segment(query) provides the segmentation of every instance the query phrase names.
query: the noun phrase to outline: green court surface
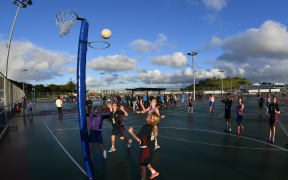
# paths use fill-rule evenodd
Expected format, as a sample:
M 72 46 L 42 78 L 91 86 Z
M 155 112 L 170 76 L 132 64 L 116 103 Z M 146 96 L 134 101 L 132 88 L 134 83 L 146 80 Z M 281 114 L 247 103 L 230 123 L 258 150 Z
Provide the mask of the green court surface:
M 288 151 L 286 146 L 288 142 L 288 105 L 280 103 L 281 112 L 276 129 L 276 145 L 266 144 L 269 130 L 268 120 L 265 114 L 266 108 L 259 109 L 257 101 L 244 101 L 245 109 L 243 122 L 244 130 L 240 136 L 236 136 L 236 101 L 232 108 L 232 133 L 228 134 L 224 132 L 225 125 L 224 114 L 224 104 L 216 101 L 214 114 L 208 114 L 208 102 L 201 101 L 194 103 L 195 114 L 187 114 L 187 104 L 179 104 L 175 107 L 161 109 L 161 114 L 165 114 L 166 118 L 161 120 L 159 126 L 159 135 L 158 140 L 161 148 L 156 151 L 153 158 L 153 165 L 160 173 L 159 177 L 155 178 L 160 180 L 189 179 L 231 179 L 235 180 L 248 179 L 287 180 Z M 18 130 L 10 130 L 0 142 L 1 179 L 31 179 L 35 180 L 66 179 L 73 180 L 86 179 L 80 141 L 79 129 L 75 104 L 64 104 L 64 120 L 58 120 L 54 103 L 37 103 L 35 115 L 25 117 L 20 114 L 9 122 L 18 126 Z M 134 141 L 132 146 L 129 150 L 124 143 L 116 138 L 116 152 L 108 153 L 108 158 L 104 161 L 98 148 L 93 154 L 93 167 L 96 179 L 102 180 L 140 180 L 139 155 L 139 145 Z M 125 135 L 130 137 L 127 130 L 131 125 L 137 133 L 145 122 L 145 116 L 129 111 L 129 116 L 124 119 L 126 130 Z M 104 121 L 103 128 L 103 144 L 106 149 L 110 148 L 111 125 L 108 121 Z

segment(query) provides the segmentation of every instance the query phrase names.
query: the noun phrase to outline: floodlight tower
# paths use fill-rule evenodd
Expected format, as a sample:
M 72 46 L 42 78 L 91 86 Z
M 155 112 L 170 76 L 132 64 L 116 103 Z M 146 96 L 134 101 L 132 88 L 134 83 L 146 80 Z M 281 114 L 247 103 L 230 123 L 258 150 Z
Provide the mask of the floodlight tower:
M 199 53 L 195 52 L 191 52 L 186 54 L 189 56 L 192 56 L 192 64 L 193 78 L 194 79 L 193 86 L 193 99 L 195 102 L 195 71 L 194 60 L 194 56 L 195 56 Z
M 219 70 L 220 74 L 221 73 L 220 77 L 222 86 L 221 91 L 221 98 L 223 95 L 223 78 L 222 80 L 224 71 L 223 70 Z
M 9 103 L 10 105 L 11 103 L 12 102 L 8 102 L 8 93 L 9 89 L 8 84 L 8 66 L 10 50 L 12 37 L 13 35 L 15 24 L 20 8 L 26 8 L 28 6 L 32 5 L 32 1 L 30 0 L 14 0 L 13 3 L 14 5 L 18 6 L 14 19 L 10 33 L 9 39 L 7 44 L 7 48 L 6 65 L 4 81 L 4 106 L 7 107 Z
M 13 3 L 14 5 L 18 6 L 15 17 L 14 18 L 14 19 L 12 27 L 9 38 L 7 46 L 7 53 L 6 64 L 5 75 L 7 79 L 8 76 L 8 66 L 9 56 L 11 44 L 11 42 L 14 30 L 15 24 L 20 8 L 26 8 L 28 5 L 32 5 L 32 1 L 30 0 L 14 0 Z
M 25 95 L 25 80 L 23 78 L 23 87 L 24 97 Z M 23 72 L 27 72 L 29 70 L 25 68 L 20 70 Z

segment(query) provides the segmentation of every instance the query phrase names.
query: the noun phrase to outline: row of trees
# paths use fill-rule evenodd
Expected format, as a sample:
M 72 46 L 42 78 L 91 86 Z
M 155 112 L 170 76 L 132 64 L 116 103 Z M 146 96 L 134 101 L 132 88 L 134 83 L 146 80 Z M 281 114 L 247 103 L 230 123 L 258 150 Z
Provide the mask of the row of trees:
M 241 86 L 253 84 L 250 81 L 244 78 L 240 78 L 236 77 L 237 78 L 230 78 L 228 77 L 224 79 L 215 78 L 211 78 L 203 80 L 200 80 L 196 85 L 196 89 L 197 91 L 206 90 L 221 90 L 222 86 L 222 80 L 223 82 L 223 89 L 225 90 L 229 90 L 233 89 L 233 90 L 241 88 L 239 87 Z M 184 89 L 182 90 L 193 90 L 193 84 L 190 85 Z
M 71 80 L 69 80 L 66 84 L 62 85 L 50 84 L 48 86 L 44 86 L 43 84 L 34 85 L 34 86 L 32 84 L 28 84 L 24 83 L 25 88 L 24 86 L 26 92 L 32 92 L 34 87 L 36 91 L 37 92 L 71 92 L 71 93 L 76 91 L 76 84 Z M 14 81 L 14 82 L 18 87 L 22 89 L 23 88 L 23 84 L 22 82 L 18 82 Z

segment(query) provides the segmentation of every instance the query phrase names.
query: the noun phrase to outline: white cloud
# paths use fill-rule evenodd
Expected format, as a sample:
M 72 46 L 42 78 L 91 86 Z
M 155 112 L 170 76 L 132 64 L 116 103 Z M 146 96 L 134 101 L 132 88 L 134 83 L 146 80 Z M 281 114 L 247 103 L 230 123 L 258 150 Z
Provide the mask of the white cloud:
M 137 72 L 142 72 L 140 73 L 147 72 L 144 68 L 135 68 L 134 70 Z
M 61 71 L 69 73 L 76 73 L 76 67 L 71 67 L 67 68 L 62 68 Z
M 58 77 L 62 75 L 61 70 L 62 67 L 70 63 L 75 57 L 68 54 L 69 53 L 53 51 L 38 47 L 32 43 L 27 41 L 13 41 L 11 45 L 11 49 L 10 53 L 8 71 L 8 78 L 16 80 L 44 80 L 53 79 L 54 77 Z M 1 72 L 5 73 L 6 55 L 7 52 L 6 41 L 0 40 L 0 68 Z M 23 69 L 27 69 L 28 71 L 23 72 Z
M 160 33 L 159 35 L 158 33 L 158 39 L 155 41 L 154 42 L 142 39 L 137 39 L 130 43 L 129 46 L 134 50 L 141 53 L 156 52 L 154 51 L 159 52 L 164 45 L 167 45 L 167 38 L 164 34 Z
M 148 84 L 152 82 L 154 84 L 168 84 L 187 83 L 192 83 L 193 81 L 193 72 L 191 68 L 186 69 L 182 71 L 178 71 L 173 73 L 161 73 L 159 69 L 148 71 L 145 73 L 140 73 L 136 75 L 136 79 Z M 200 69 L 196 70 L 195 74 L 197 80 L 202 79 L 217 77 L 220 77 L 221 73 L 220 75 L 219 69 L 215 68 L 212 69 L 207 71 L 208 70 Z
M 117 81 L 119 78 L 118 74 L 110 74 L 105 77 L 105 81 L 109 84 L 111 84 L 113 82 Z
M 115 55 L 111 56 L 107 56 L 105 57 L 101 56 L 92 60 L 91 62 L 87 63 L 87 68 L 89 68 L 95 70 L 101 70 L 109 72 L 120 71 L 125 71 L 134 69 L 136 66 L 136 60 L 123 55 Z
M 122 76 L 122 79 L 125 81 L 135 81 L 135 78 L 131 76 L 129 76 L 125 74 Z
M 187 65 L 187 60 L 186 56 L 184 56 L 182 52 L 176 52 L 172 55 L 167 55 L 154 57 L 150 58 L 150 60 L 152 64 L 168 66 L 173 68 L 182 67 Z
M 86 76 L 86 84 L 88 88 L 95 88 L 104 87 L 106 86 L 104 82 L 102 81 L 104 80 L 97 80 L 92 77 L 88 76 L 87 78 Z
M 225 52 L 217 58 L 217 62 L 223 64 L 222 68 L 226 71 L 229 76 L 234 76 L 244 77 L 250 80 L 255 81 L 283 81 L 286 77 L 287 72 L 288 56 L 288 34 L 286 26 L 278 22 L 268 20 L 263 23 L 259 28 L 251 28 L 243 32 L 230 37 L 225 38 L 221 40 L 220 38 L 214 37 L 211 42 L 215 45 L 219 47 Z
M 204 5 L 209 9 L 211 9 L 217 11 L 217 12 L 222 10 L 226 5 L 227 4 L 227 0 L 203 0 Z
M 248 29 L 247 31 L 238 34 L 224 39 L 225 40 L 218 40 L 217 46 L 218 45 L 227 52 L 221 57 L 225 58 L 244 57 L 269 57 L 288 58 L 288 36 L 287 27 L 284 25 L 274 21 L 269 20 L 264 22 L 259 29 L 255 28 Z

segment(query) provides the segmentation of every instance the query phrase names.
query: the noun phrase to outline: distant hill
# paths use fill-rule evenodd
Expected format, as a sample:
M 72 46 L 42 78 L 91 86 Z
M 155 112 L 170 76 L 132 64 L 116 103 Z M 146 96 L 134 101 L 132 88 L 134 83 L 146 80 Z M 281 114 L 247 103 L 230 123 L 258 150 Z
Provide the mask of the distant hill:
M 209 78 L 211 79 L 200 80 L 196 85 L 196 90 L 221 90 L 222 83 L 221 83 L 221 79 L 217 78 Z M 223 89 L 226 90 L 231 90 L 231 86 L 233 90 L 241 88 L 240 87 L 240 86 L 253 84 L 250 81 L 244 78 L 228 78 L 230 77 L 223 79 Z M 193 90 L 193 84 L 192 84 L 187 87 L 182 90 Z

